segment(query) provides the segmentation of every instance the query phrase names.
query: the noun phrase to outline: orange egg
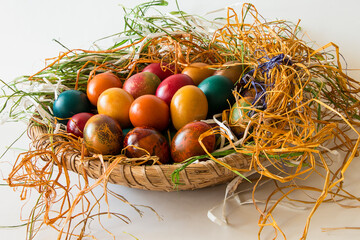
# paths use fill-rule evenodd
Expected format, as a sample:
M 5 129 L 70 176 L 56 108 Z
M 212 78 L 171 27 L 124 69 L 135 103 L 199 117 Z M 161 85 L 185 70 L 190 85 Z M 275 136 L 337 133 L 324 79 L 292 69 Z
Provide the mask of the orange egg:
M 135 99 L 130 108 L 129 112 L 130 120 L 134 127 L 143 127 L 143 126 L 155 128 L 157 130 L 161 131 L 166 129 L 169 123 L 170 114 L 168 105 L 161 99 L 154 95 L 144 95 Z
M 197 85 L 202 81 L 207 78 L 211 76 L 215 73 L 215 70 L 209 68 L 209 65 L 205 63 L 194 63 L 186 67 L 182 72 L 182 74 L 185 74 L 191 77 L 195 85 Z
M 202 90 L 195 86 L 191 85 L 186 85 L 178 90 L 174 95 L 171 101 L 170 107 L 171 119 L 174 127 L 178 130 L 188 123 L 197 120 L 205 120 L 208 112 L 208 104 L 206 96 L 202 91 Z
M 98 98 L 97 107 L 99 114 L 103 114 L 109 116 L 118 121 L 120 125 L 123 129 L 131 126 L 129 115 L 129 110 L 131 105 L 134 100 L 130 94 L 124 90 L 120 88 L 109 88 L 102 93 Z
M 104 90 L 115 87 L 120 88 L 122 87 L 122 83 L 120 79 L 114 74 L 110 72 L 105 72 L 96 75 L 88 82 L 87 87 L 87 96 L 91 103 L 95 106 L 97 106 L 97 102 L 99 97 Z

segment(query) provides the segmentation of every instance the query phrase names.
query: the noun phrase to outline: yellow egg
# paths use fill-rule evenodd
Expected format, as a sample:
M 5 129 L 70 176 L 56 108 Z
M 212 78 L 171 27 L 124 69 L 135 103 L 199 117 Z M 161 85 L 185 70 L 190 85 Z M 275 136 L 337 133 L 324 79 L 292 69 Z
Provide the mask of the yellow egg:
M 174 127 L 178 130 L 186 124 L 196 120 L 205 120 L 208 112 L 208 104 L 206 96 L 198 87 L 192 85 L 188 85 L 179 89 L 174 95 L 171 101 L 170 108 L 171 117 Z
M 126 128 L 131 126 L 129 115 L 129 110 L 132 103 L 135 99 L 129 93 L 124 90 L 120 88 L 110 88 L 101 93 L 98 99 L 97 104 L 98 114 L 104 114 L 111 117 L 119 122 L 121 128 Z
M 182 74 L 185 74 L 191 77 L 195 85 L 199 85 L 203 80 L 211 76 L 215 73 L 215 70 L 209 68 L 209 65 L 205 63 L 194 63 L 192 64 L 191 64 L 182 71 Z

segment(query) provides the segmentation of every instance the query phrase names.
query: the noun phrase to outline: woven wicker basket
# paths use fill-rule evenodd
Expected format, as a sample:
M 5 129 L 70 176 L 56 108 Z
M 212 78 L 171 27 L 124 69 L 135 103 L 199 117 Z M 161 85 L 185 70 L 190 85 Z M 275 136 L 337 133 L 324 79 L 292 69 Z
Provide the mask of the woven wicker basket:
M 109 177 L 109 182 L 134 188 L 150 190 L 163 191 L 192 190 L 217 185 L 231 181 L 236 175 L 231 171 L 219 165 L 212 160 L 208 160 L 197 163 L 192 163 L 180 172 L 180 184 L 175 188 L 174 184 L 171 180 L 171 174 L 182 165 L 170 165 L 172 164 L 133 166 L 119 164 L 111 173 Z M 104 166 L 99 159 L 91 159 L 85 163 L 81 159 L 81 153 L 77 150 L 62 153 L 62 157 L 66 162 L 67 168 L 73 172 L 82 173 L 84 170 L 88 176 L 95 179 L 102 175 Z M 46 127 L 33 124 L 29 124 L 28 135 L 34 144 L 35 148 L 39 150 L 44 149 L 51 144 Z M 248 168 L 251 158 L 240 154 L 231 154 L 220 159 L 231 166 L 237 168 Z M 55 153 L 60 144 L 58 146 L 56 142 L 64 139 L 58 138 L 53 138 L 51 142 L 55 143 L 54 147 Z M 105 168 L 109 165 L 105 162 Z M 50 160 L 45 157 L 45 161 Z

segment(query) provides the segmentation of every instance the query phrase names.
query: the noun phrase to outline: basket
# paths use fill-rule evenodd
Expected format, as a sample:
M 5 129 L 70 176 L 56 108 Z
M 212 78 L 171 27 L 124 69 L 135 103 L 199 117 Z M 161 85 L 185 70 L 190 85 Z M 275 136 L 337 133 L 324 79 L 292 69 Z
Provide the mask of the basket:
M 223 167 L 211 160 L 207 160 L 196 163 L 192 163 L 180 172 L 179 179 L 180 184 L 176 185 L 172 182 L 171 174 L 183 164 L 146 165 L 135 166 L 120 164 L 113 169 L 108 179 L 110 183 L 122 185 L 133 188 L 157 191 L 166 191 L 193 190 L 217 185 L 229 182 L 238 175 L 227 168 Z M 104 164 L 98 159 L 92 159 L 88 161 L 84 161 L 81 157 L 81 152 L 75 149 L 69 150 L 64 153 L 59 153 L 65 162 L 67 169 L 80 174 L 86 173 L 91 178 L 96 179 L 100 177 L 105 169 L 109 164 L 106 160 Z M 55 144 L 65 138 L 61 136 L 49 139 L 47 127 L 32 123 L 28 126 L 28 135 L 33 142 L 34 147 L 38 150 L 46 149 L 51 144 L 55 143 L 54 152 L 58 153 L 57 149 L 60 145 Z M 251 157 L 245 155 L 234 153 L 218 159 L 235 168 L 240 169 L 249 168 Z M 49 161 L 45 155 L 42 160 Z

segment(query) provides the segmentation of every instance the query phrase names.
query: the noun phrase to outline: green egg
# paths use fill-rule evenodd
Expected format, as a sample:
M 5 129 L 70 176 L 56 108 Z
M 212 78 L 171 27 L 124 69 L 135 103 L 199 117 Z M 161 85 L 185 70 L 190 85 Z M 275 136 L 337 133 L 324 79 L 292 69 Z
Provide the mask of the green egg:
M 230 108 L 228 101 L 228 99 L 230 103 L 233 102 L 233 98 L 232 90 L 234 86 L 232 81 L 228 78 L 224 76 L 220 75 L 215 75 L 210 77 L 209 77 L 202 81 L 198 86 L 202 90 L 206 96 L 208 102 L 209 110 L 208 117 L 212 117 L 215 114 L 220 113 L 224 110 Z
M 67 123 L 68 119 L 78 113 L 85 112 L 90 112 L 90 103 L 85 93 L 82 92 L 77 90 L 69 90 L 62 92 L 54 102 L 53 107 L 53 112 L 58 121 L 65 124 Z

